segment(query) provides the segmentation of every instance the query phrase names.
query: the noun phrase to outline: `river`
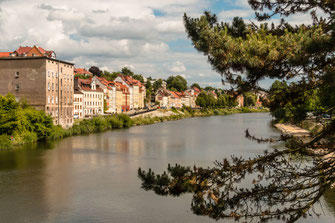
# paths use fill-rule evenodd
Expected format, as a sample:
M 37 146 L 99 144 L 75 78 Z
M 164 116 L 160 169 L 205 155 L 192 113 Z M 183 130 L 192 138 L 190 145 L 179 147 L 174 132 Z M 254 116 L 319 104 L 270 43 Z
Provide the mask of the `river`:
M 168 164 L 180 163 L 184 165 L 213 166 L 213 161 L 228 157 L 232 154 L 245 157 L 254 156 L 267 149 L 273 149 L 271 145 L 257 143 L 244 138 L 244 132 L 247 127 L 252 134 L 265 137 L 278 136 L 278 132 L 270 126 L 271 117 L 265 113 L 254 113 L 222 116 L 194 118 L 168 122 L 147 126 L 140 126 L 127 129 L 67 138 L 59 141 L 29 145 L 14 151 L 0 152 L 0 222 L 61 222 L 83 222 L 87 223 L 118 222 L 216 222 L 210 218 L 193 215 L 190 210 L 191 195 L 184 195 L 178 198 L 170 197 L 162 197 L 141 189 L 137 173 L 139 167 L 145 169 L 152 168 L 156 173 L 166 170 Z M 331 191 L 322 200 L 324 213 L 320 218 L 310 217 L 298 222 L 329 222 L 334 223 L 335 215 L 335 193 Z M 231 222 L 226 219 L 220 222 Z

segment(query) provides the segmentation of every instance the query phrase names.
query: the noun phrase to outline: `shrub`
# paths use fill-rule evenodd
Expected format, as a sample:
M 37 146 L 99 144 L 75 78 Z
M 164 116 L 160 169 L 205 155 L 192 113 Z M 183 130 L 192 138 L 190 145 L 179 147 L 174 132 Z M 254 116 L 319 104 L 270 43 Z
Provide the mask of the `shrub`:
M 9 136 L 7 135 L 3 135 L 5 134 L 1 135 L 0 136 L 0 150 L 7 150 L 12 149 L 13 146 L 12 141 L 11 141 Z
M 27 131 L 25 131 L 21 134 L 22 140 L 23 138 L 23 143 L 29 143 L 36 142 L 38 139 L 38 137 L 36 133 Z
M 133 121 L 132 120 L 128 115 L 124 114 L 118 114 L 118 118 L 121 122 L 122 120 L 123 126 L 124 127 L 126 127 L 127 128 L 132 126 L 133 125 Z

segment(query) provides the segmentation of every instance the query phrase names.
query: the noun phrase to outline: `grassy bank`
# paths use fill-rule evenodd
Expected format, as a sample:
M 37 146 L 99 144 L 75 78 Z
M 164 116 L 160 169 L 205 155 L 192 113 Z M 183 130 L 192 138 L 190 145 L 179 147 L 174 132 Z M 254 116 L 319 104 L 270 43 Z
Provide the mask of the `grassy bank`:
M 68 129 L 64 129 L 60 126 L 53 125 L 51 117 L 46 115 L 41 111 L 37 111 L 30 107 L 14 101 L 16 99 L 10 96 L 7 98 L 3 97 L 2 111 L 0 107 L 0 116 L 4 121 L 0 123 L 0 128 L 1 132 L 0 137 L 0 150 L 8 150 L 13 149 L 14 146 L 39 141 L 49 141 L 63 138 L 71 136 L 82 135 L 92 133 L 101 132 L 109 130 L 127 128 L 138 125 L 145 125 L 185 118 L 218 115 L 226 115 L 239 113 L 262 112 L 267 112 L 267 109 L 257 109 L 243 108 L 239 109 L 235 108 L 227 109 L 205 109 L 193 110 L 190 108 L 176 109 L 172 109 L 172 114 L 168 116 L 158 117 L 137 117 L 132 119 L 127 115 L 121 114 L 110 116 L 98 116 L 91 119 L 77 120 L 73 126 Z M 8 103 L 16 106 L 13 106 L 9 109 L 7 105 Z
M 148 116 L 140 117 L 133 118 L 133 125 L 146 125 L 169 121 L 177 120 L 185 118 L 196 117 L 214 116 L 223 115 L 227 115 L 241 113 L 245 113 L 268 112 L 268 109 L 257 109 L 249 108 L 243 107 L 245 108 L 228 108 L 206 109 L 199 109 L 195 110 L 188 108 L 184 108 L 179 110 L 175 109 L 171 109 L 174 113 L 175 114 L 169 116 L 155 117 Z

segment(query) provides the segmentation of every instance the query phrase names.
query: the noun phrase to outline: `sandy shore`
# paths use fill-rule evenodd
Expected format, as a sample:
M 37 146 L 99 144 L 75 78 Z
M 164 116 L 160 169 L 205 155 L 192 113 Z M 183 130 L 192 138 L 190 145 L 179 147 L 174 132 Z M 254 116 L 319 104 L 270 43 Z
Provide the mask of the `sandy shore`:
M 146 113 L 133 116 L 130 118 L 143 117 L 164 117 L 174 115 L 176 115 L 176 113 L 172 111 L 166 111 L 157 110 L 149 112 Z
M 288 124 L 275 124 L 275 127 L 280 130 L 283 134 L 290 135 L 296 137 L 308 137 L 312 134 L 309 131 L 298 127 L 294 125 Z

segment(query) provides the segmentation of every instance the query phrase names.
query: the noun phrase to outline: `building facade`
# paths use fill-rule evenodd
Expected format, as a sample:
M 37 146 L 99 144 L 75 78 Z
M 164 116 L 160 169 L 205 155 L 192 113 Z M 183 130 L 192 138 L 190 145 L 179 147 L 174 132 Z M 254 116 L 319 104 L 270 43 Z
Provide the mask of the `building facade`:
M 44 56 L 41 57 L 37 56 L 27 56 L 23 57 L 19 56 L 13 56 L 9 57 L 4 57 L 0 58 L 0 94 L 4 95 L 11 92 L 18 100 L 23 99 L 38 110 L 43 110 L 53 118 L 54 124 L 63 126 L 64 127 L 70 127 L 73 123 L 73 74 L 74 64 Z
M 83 99 L 83 113 L 84 117 L 90 117 L 104 114 L 104 93 L 102 89 L 99 85 L 97 85 L 95 81 L 90 78 L 91 79 L 85 79 L 75 78 L 75 90 L 79 91 L 84 94 Z
M 113 81 L 117 82 L 120 82 L 128 87 L 130 96 L 130 102 L 129 107 L 130 105 L 130 110 L 137 109 L 141 109 L 145 107 L 146 90 L 145 87 L 140 81 L 136 80 L 129 76 L 122 75 L 118 75 L 118 77 Z
M 74 93 L 74 119 L 80 119 L 84 118 L 84 94 L 81 92 L 77 90 L 75 90 Z

